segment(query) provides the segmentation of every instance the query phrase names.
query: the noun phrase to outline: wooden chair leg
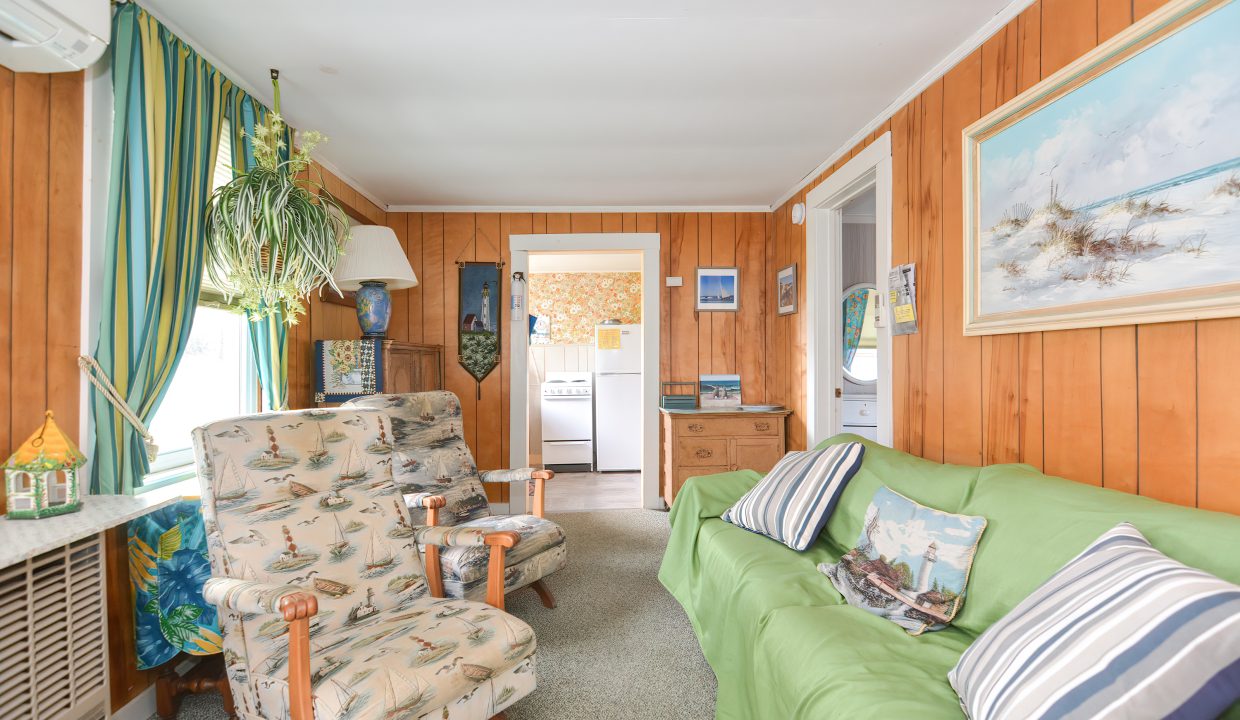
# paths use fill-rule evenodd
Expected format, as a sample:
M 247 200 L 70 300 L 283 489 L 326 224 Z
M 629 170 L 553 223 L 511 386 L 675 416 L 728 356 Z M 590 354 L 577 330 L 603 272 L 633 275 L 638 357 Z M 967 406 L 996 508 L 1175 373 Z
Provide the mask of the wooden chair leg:
M 549 609 L 555 609 L 557 605 L 555 598 L 552 592 L 546 585 L 542 579 L 540 579 L 530 584 L 538 595 L 543 605 Z

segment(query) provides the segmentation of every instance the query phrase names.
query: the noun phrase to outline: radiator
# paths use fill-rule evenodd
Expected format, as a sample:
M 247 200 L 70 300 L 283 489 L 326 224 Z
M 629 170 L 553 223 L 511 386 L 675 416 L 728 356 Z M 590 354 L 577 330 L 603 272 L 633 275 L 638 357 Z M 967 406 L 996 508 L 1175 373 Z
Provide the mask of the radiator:
M 107 717 L 107 677 L 104 581 L 105 560 L 102 534 L 95 534 L 0 569 L 0 718 L 43 720 L 94 720 Z

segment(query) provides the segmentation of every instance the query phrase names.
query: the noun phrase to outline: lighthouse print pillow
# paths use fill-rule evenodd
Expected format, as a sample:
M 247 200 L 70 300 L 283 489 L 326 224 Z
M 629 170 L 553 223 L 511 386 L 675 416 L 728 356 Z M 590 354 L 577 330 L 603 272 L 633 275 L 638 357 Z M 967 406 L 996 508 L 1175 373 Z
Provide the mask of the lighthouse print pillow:
M 834 564 L 823 563 L 818 566 L 849 604 L 895 622 L 913 635 L 946 627 L 961 608 L 972 562 L 987 520 L 983 517 L 951 514 L 923 506 L 883 486 L 877 491 L 867 511 L 861 535 L 855 547 Z

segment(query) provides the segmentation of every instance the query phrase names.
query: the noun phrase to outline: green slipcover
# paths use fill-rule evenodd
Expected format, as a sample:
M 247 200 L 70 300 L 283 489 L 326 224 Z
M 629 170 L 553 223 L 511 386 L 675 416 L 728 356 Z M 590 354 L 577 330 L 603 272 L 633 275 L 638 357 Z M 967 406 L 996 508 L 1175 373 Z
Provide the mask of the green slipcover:
M 719 520 L 719 516 L 760 480 L 759 473 L 742 471 L 690 479 L 680 491 L 670 513 L 672 531 L 659 579 L 684 607 L 718 680 L 717 719 L 778 720 L 879 717 L 960 718 L 963 713 L 945 676 L 974 638 L 1102 533 L 1125 519 L 1138 527 L 1156 547 L 1172 557 L 1240 585 L 1240 517 L 1174 506 L 1046 476 L 1026 465 L 1001 465 L 982 468 L 934 464 L 847 434 L 823 442 L 860 441 L 868 446 L 862 467 L 853 478 L 818 542 L 802 553 Z M 989 520 L 974 565 L 963 609 L 953 628 L 912 637 L 894 623 L 848 606 L 815 565 L 834 561 L 858 539 L 868 502 L 881 484 L 934 509 L 984 516 Z M 1226 715 L 1240 718 L 1240 705 Z

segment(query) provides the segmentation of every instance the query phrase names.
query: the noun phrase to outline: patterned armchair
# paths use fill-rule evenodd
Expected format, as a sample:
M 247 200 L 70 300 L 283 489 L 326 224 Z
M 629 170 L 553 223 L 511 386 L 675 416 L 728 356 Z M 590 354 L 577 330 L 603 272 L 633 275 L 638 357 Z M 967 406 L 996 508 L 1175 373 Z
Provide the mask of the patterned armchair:
M 466 600 L 434 598 L 417 552 L 408 552 L 421 541 L 474 549 L 486 555 L 495 575 L 502 575 L 506 553 L 520 546 L 517 534 L 421 527 L 413 523 L 392 476 L 391 420 L 381 412 L 358 407 L 265 414 L 216 422 L 193 431 L 212 574 L 203 596 L 219 607 L 227 672 L 238 715 L 246 719 L 310 720 L 388 718 L 482 719 L 494 716 L 535 688 L 535 638 L 530 626 L 494 607 Z M 445 501 L 429 496 L 418 500 L 434 507 Z M 492 594 L 502 602 L 502 585 Z
M 545 481 L 555 476 L 551 471 L 528 469 L 479 471 L 462 435 L 461 408 L 458 398 L 451 392 L 437 391 L 395 395 L 373 395 L 349 400 L 345 407 L 359 406 L 380 409 L 391 416 L 396 453 L 395 478 L 407 498 L 414 498 L 410 508 L 415 522 L 488 532 L 511 531 L 519 534 L 520 544 L 505 556 L 503 583 L 506 593 L 531 585 L 547 608 L 555 607 L 554 597 L 542 579 L 566 565 L 567 551 L 563 529 L 543 517 Z M 432 584 L 436 579 L 435 565 L 440 563 L 444 594 L 450 597 L 472 599 L 482 596 L 488 560 L 483 548 L 461 546 L 441 548 L 421 543 Z M 492 516 L 482 482 L 529 483 L 534 502 L 534 514 Z M 425 511 L 410 493 L 428 493 L 445 497 L 446 506 L 424 521 Z

